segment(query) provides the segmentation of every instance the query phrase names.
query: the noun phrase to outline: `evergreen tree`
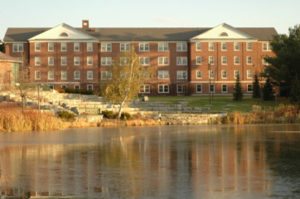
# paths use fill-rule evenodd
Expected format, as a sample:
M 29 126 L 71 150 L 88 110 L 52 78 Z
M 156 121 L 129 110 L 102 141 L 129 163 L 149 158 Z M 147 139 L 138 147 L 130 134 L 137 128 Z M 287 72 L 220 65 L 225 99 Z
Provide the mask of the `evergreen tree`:
M 290 97 L 291 102 L 298 103 L 300 103 L 300 81 L 297 76 L 296 76 L 292 82 L 291 88 Z
M 235 86 L 233 94 L 233 100 L 237 101 L 241 101 L 243 97 L 242 86 L 241 88 L 240 78 L 238 74 L 237 76 Z
M 255 73 L 253 85 L 253 90 L 252 97 L 255 98 L 260 98 L 261 96 L 261 90 L 258 78 L 258 75 L 256 74 Z
M 266 81 L 263 88 L 263 100 L 266 101 L 271 101 L 275 100 L 274 92 L 273 91 L 273 87 L 272 85 L 269 77 L 267 77 Z

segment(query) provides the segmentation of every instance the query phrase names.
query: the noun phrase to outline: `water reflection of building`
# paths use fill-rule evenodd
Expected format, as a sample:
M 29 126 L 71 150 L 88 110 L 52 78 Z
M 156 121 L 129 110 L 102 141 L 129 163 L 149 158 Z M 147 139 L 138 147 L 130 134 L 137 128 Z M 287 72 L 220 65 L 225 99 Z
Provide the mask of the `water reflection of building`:
M 125 135 L 112 140 L 104 145 L 94 146 L 71 146 L 56 145 L 9 147 L 0 149 L 0 167 L 1 173 L 0 186 L 1 191 L 7 195 L 18 195 L 29 192 L 31 196 L 65 196 L 72 195 L 93 198 L 141 198 L 147 197 L 158 198 L 219 198 L 225 195 L 235 199 L 237 193 L 250 194 L 256 193 L 263 194 L 270 190 L 270 178 L 266 161 L 266 150 L 263 142 L 259 142 L 255 139 L 247 139 L 241 135 L 229 136 L 223 135 L 218 137 L 210 134 L 194 135 L 177 133 L 179 134 L 163 134 L 155 136 L 147 134 L 139 135 Z

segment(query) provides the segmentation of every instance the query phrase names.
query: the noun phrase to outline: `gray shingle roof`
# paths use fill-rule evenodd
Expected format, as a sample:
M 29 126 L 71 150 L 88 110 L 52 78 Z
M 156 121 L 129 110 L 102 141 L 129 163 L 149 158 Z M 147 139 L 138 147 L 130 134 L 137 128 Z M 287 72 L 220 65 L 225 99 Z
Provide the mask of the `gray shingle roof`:
M 99 41 L 156 41 L 187 41 L 191 38 L 200 34 L 212 28 L 93 28 L 94 32 L 90 32 L 84 31 L 80 28 L 76 28 L 99 39 Z M 51 28 L 8 28 L 4 38 L 4 42 L 26 41 L 30 38 L 43 32 Z M 273 36 L 277 35 L 277 31 L 273 28 L 237 28 L 237 30 L 241 31 L 250 35 L 260 40 L 272 40 Z

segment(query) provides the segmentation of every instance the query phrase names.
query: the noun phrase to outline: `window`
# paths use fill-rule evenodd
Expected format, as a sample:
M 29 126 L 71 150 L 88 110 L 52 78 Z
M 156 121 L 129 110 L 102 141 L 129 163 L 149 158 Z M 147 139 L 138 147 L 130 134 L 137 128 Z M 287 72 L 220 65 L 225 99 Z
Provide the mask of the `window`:
M 177 80 L 186 80 L 187 78 L 187 71 L 185 70 L 180 70 L 178 71 L 177 72 Z
M 93 91 L 93 85 L 91 84 L 87 84 L 87 90 L 89 91 Z
M 61 52 L 66 52 L 67 50 L 67 43 L 61 43 Z
M 214 79 L 214 71 L 212 70 L 208 70 L 208 73 L 209 79 Z
M 120 57 L 120 64 L 121 66 L 125 66 L 125 65 L 129 64 L 129 58 L 127 57 Z
M 248 84 L 247 87 L 247 92 L 253 92 L 253 85 L 252 84 Z
M 223 79 L 227 79 L 227 71 L 225 70 L 221 70 L 221 78 Z
M 196 65 L 201 65 L 203 61 L 203 57 L 201 56 L 196 56 Z
M 13 43 L 13 44 L 12 48 L 13 47 L 12 51 L 15 52 L 23 52 L 24 49 L 23 44 L 24 43 Z
M 48 52 L 53 52 L 54 50 L 54 43 L 50 42 L 48 44 Z
M 112 64 L 112 57 L 101 57 L 101 65 L 106 66 L 111 66 Z
M 41 48 L 41 43 L 37 42 L 33 44 L 35 44 L 35 52 L 40 52 Z
M 240 51 L 240 43 L 238 42 L 234 42 L 234 51 Z
M 40 66 L 41 64 L 41 58 L 40 57 L 36 57 L 34 58 L 35 66 Z
M 228 37 L 229 36 L 227 32 L 223 32 L 219 35 L 222 37 Z
M 202 79 L 202 72 L 198 70 L 196 72 L 196 79 Z
M 109 71 L 101 71 L 101 80 L 108 80 L 112 79 L 112 73 Z
M 221 56 L 221 64 L 223 65 L 227 65 L 227 56 Z
M 237 79 L 238 75 L 240 78 L 240 74 L 239 70 L 234 70 L 234 79 Z
M 158 45 L 158 51 L 160 52 L 164 52 L 169 50 L 169 46 L 167 42 L 159 42 Z
M 103 42 L 102 44 L 101 42 L 101 52 L 112 52 L 112 43 L 107 43 Z
M 246 59 L 246 61 L 247 65 L 251 65 L 252 63 L 252 57 L 251 56 L 247 56 Z
M 75 44 L 74 42 L 74 52 L 79 52 L 80 50 L 80 43 L 76 42 Z
M 202 49 L 202 43 L 200 42 L 196 42 L 196 51 L 201 51 Z
M 208 50 L 210 51 L 214 51 L 215 47 L 215 46 L 214 42 L 209 42 L 208 45 Z
M 185 93 L 186 91 L 186 85 L 178 84 L 177 85 L 177 93 Z
M 158 79 L 169 79 L 169 71 L 167 70 L 158 70 Z
M 262 45 L 262 50 L 265 51 L 271 51 L 271 47 L 269 42 L 263 42 Z
M 221 50 L 223 51 L 227 51 L 227 43 L 225 42 L 221 42 Z
M 93 43 L 87 43 L 87 52 L 93 52 Z
M 234 56 L 234 65 L 240 65 L 240 57 L 236 56 Z
M 250 70 L 246 70 L 246 75 L 247 79 L 252 79 L 253 77 L 252 71 Z
M 35 80 L 41 80 L 41 72 L 39 71 L 35 71 Z
M 48 57 L 48 66 L 54 66 L 54 57 Z
M 208 59 L 208 64 L 213 65 L 214 65 L 214 57 L 213 56 L 209 56 Z
M 179 52 L 186 52 L 187 50 L 187 43 L 185 42 L 177 42 L 176 45 L 176 51 Z
M 221 92 L 223 93 L 227 93 L 228 91 L 228 86 L 224 84 L 221 86 Z
M 80 64 L 80 57 L 76 56 L 75 58 L 74 56 L 74 66 L 79 66 Z
M 196 93 L 202 93 L 202 84 L 197 84 L 195 85 Z
M 128 52 L 130 49 L 130 43 L 128 42 L 123 42 L 121 43 L 120 44 L 120 52 Z
M 176 62 L 178 66 L 187 66 L 187 57 L 176 57 Z
M 67 80 L 67 71 L 61 71 L 61 80 Z
M 93 80 L 93 71 L 87 71 L 87 80 Z
M 48 80 L 54 80 L 54 71 L 52 70 L 50 71 L 48 71 Z
M 158 87 L 158 93 L 169 93 L 169 85 L 165 84 L 159 84 Z
M 150 57 L 140 57 L 139 60 L 141 65 L 144 66 L 149 66 L 150 64 Z
M 252 51 L 253 49 L 253 43 L 252 42 L 248 42 L 247 41 L 246 46 L 247 51 Z
M 215 85 L 210 84 L 209 87 L 209 92 L 211 93 L 215 93 Z
M 158 57 L 158 65 L 162 66 L 165 65 L 169 65 L 169 58 L 167 57 Z
M 75 72 L 74 70 L 74 80 L 80 80 L 80 71 L 76 70 Z
M 67 64 L 67 57 L 65 56 L 61 56 L 61 66 L 66 66 Z
M 91 56 L 87 56 L 87 66 L 92 66 L 93 64 L 93 57 Z
M 139 42 L 139 51 L 141 52 L 145 52 L 150 51 L 150 47 L 149 43 L 145 42 L 141 42 L 140 44 Z
M 145 84 L 140 86 L 140 90 L 139 93 L 150 93 L 150 85 L 149 84 Z

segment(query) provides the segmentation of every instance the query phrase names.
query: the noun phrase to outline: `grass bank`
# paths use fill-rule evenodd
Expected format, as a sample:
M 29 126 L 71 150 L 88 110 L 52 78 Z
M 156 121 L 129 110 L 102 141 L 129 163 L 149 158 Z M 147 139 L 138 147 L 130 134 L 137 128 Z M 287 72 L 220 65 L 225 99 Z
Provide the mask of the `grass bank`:
M 6 103 L 0 105 L 0 132 L 24 132 L 41 131 L 58 130 L 68 128 L 69 124 L 56 117 L 56 116 L 50 113 L 41 113 L 36 110 L 32 109 L 27 109 L 23 111 L 20 107 L 13 104 Z

